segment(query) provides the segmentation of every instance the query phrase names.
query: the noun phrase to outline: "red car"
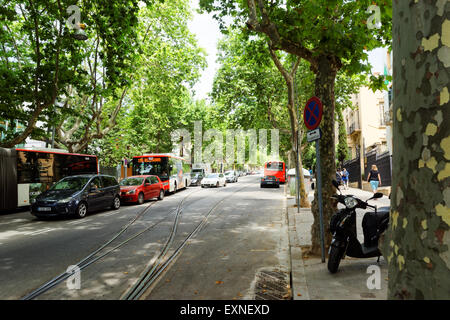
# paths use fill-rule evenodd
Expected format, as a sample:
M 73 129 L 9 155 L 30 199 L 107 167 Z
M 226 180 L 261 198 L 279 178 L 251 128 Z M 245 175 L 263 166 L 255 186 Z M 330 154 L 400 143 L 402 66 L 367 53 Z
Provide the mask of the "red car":
M 152 175 L 140 175 L 124 178 L 120 183 L 120 194 L 122 202 L 132 202 L 140 204 L 144 203 L 144 201 L 153 198 L 157 198 L 161 201 L 164 197 L 164 188 L 162 183 L 158 176 Z

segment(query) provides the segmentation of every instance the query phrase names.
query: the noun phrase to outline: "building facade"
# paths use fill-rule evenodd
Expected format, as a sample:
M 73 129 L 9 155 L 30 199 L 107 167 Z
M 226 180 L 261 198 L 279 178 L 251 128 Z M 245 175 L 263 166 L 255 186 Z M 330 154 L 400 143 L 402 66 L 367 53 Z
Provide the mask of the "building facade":
M 367 189 L 365 182 L 372 164 L 376 164 L 381 174 L 383 186 L 389 186 L 391 179 L 391 144 L 389 108 L 390 102 L 388 92 L 382 91 L 373 91 L 367 87 L 361 87 L 359 93 L 352 95 L 352 108 L 347 108 L 343 111 L 343 115 L 347 131 L 347 141 L 351 160 L 345 162 L 344 165 L 350 173 L 350 183 L 355 187 Z

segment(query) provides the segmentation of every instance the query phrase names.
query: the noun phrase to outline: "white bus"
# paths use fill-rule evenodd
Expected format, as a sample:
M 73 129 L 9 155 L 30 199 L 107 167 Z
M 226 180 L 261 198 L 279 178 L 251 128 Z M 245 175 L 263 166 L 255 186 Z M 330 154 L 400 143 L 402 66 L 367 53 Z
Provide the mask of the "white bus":
M 157 175 L 163 183 L 164 189 L 167 192 L 175 192 L 180 189 L 190 186 L 191 178 L 190 174 L 191 170 L 191 166 L 187 160 L 172 154 L 158 154 L 145 154 L 141 156 L 134 156 L 132 162 L 132 171 L 133 175 Z
M 8 149 L 0 148 L 0 210 L 8 210 L 30 205 L 32 200 L 38 195 L 49 188 L 52 184 L 67 176 L 82 174 L 98 174 L 98 160 L 96 156 L 92 155 L 77 154 L 69 153 L 65 150 L 41 148 L 27 149 Z

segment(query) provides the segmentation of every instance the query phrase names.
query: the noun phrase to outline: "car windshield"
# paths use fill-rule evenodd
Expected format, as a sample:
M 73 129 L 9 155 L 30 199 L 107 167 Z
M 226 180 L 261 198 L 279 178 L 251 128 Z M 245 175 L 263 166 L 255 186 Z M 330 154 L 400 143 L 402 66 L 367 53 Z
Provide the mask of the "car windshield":
M 192 172 L 191 175 L 191 177 L 199 177 L 201 174 L 200 173 Z
M 206 178 L 210 179 L 213 178 L 218 178 L 218 174 L 209 174 Z
M 73 190 L 78 191 L 82 189 L 90 179 L 89 177 L 69 177 L 61 180 L 48 189 L 52 191 L 61 190 Z
M 122 186 L 137 186 L 142 184 L 144 179 L 144 178 L 141 177 L 137 178 L 133 178 L 129 177 L 131 178 L 126 178 L 121 181 L 120 184 Z
M 267 176 L 264 178 L 269 179 L 276 179 L 276 177 L 274 176 Z
M 232 175 L 234 173 L 232 172 L 225 172 L 225 175 Z

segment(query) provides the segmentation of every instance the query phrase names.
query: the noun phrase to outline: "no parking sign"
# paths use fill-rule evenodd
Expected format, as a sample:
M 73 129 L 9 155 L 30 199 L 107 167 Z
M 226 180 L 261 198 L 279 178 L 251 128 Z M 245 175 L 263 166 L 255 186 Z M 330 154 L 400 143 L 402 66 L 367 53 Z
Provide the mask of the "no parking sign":
M 321 100 L 317 97 L 311 97 L 306 104 L 304 111 L 304 122 L 307 128 L 311 130 L 312 130 L 316 129 L 319 125 L 321 121 L 323 112 L 323 106 Z

